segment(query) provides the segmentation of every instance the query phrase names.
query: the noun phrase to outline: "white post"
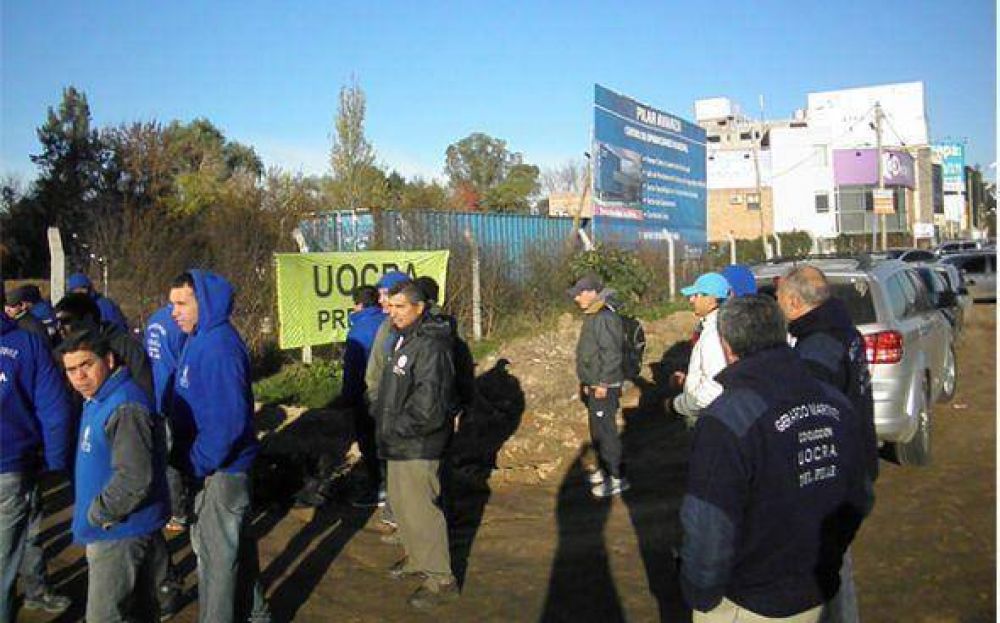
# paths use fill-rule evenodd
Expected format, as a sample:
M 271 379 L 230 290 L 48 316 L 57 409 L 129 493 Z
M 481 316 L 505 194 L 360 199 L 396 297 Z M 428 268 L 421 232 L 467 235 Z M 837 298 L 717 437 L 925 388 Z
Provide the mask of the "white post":
M 676 272 L 675 251 L 674 236 L 665 230 L 667 234 L 668 254 L 669 288 L 669 296 L 672 301 L 676 296 Z
M 102 269 L 103 293 L 105 297 L 109 297 L 109 269 L 106 257 L 101 262 L 102 264 Z
M 48 227 L 47 232 L 48 243 L 50 254 L 50 299 L 53 304 L 57 303 L 65 296 L 65 283 L 66 281 L 64 252 L 59 229 L 55 227 Z
M 305 253 L 309 252 L 308 246 L 303 234 L 300 229 L 297 227 L 292 230 L 291 234 L 297 245 L 301 253 Z M 302 349 L 302 354 L 301 359 L 303 364 L 312 364 L 313 362 L 312 350 L 310 345 L 305 345 Z
M 471 257 L 472 289 L 472 321 L 473 337 L 474 341 L 480 341 L 482 338 L 482 320 L 481 297 L 480 266 L 479 251 L 470 229 L 466 229 L 465 236 L 470 246 Z
M 737 264 L 736 241 L 734 236 L 732 230 L 727 234 L 727 238 L 729 242 L 730 260 L 730 264 Z
M 775 246 L 778 257 L 783 257 L 781 240 L 777 233 L 772 233 L 773 237 L 775 241 Z

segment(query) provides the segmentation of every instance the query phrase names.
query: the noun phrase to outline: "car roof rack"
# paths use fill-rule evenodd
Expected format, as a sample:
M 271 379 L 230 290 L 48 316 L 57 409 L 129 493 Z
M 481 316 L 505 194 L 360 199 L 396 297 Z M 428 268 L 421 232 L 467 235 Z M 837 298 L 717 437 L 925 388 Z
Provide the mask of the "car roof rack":
M 872 267 L 874 260 L 870 255 L 863 253 L 858 254 L 842 253 L 833 253 L 829 254 L 809 254 L 802 256 L 784 256 L 776 257 L 756 262 L 750 265 L 757 266 L 788 264 L 798 265 L 796 264 L 807 263 L 812 261 L 841 260 L 855 261 L 857 269 L 862 270 L 866 270 Z

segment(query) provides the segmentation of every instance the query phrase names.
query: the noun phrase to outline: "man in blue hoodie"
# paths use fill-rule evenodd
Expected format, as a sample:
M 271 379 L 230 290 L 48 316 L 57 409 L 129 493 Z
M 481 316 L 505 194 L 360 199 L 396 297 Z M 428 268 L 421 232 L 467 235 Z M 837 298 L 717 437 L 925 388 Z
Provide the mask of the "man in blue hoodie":
M 144 331 L 144 346 L 151 368 L 156 412 L 164 416 L 168 434 L 168 451 L 171 446 L 171 424 L 167 406 L 171 404 L 176 370 L 187 336 L 172 319 L 172 309 L 169 304 L 157 309 L 149 318 Z M 188 507 L 186 493 L 181 473 L 172 466 L 168 465 L 167 472 L 170 492 L 172 517 L 167 526 L 167 530 L 178 531 L 185 529 L 187 523 Z
M 248 575 L 255 576 L 256 548 L 253 540 L 241 539 L 246 517 L 250 510 L 250 468 L 260 448 L 252 425 L 254 410 L 249 356 L 244 342 L 230 322 L 234 292 L 226 278 L 209 271 L 193 269 L 172 281 L 169 294 L 173 319 L 188 338 L 177 367 L 171 416 L 174 426 L 174 460 L 179 459 L 190 479 L 204 483 L 195 500 L 196 518 L 191 530 L 191 541 L 198 560 L 199 620 L 203 623 L 229 623 L 242 619 L 249 600 L 237 595 L 238 568 L 246 561 L 251 564 Z M 252 621 L 269 621 L 270 617 L 258 579 L 254 577 L 244 588 L 252 589 L 252 610 L 249 615 Z
M 37 336 L 17 328 L 14 322 L 0 313 L 0 444 L 0 582 L 0 623 L 8 623 L 14 619 L 13 604 L 15 580 L 25 555 L 33 498 L 38 495 L 37 481 L 43 470 L 60 471 L 66 469 L 72 452 L 72 421 L 67 393 L 60 374 L 53 361 L 47 345 Z M 26 595 L 26 602 L 33 599 L 42 607 L 54 612 L 65 610 L 69 605 L 69 600 L 44 591 L 42 596 Z M 0 284 L 0 299 L 4 292 Z
M 66 289 L 70 292 L 78 292 L 86 294 L 91 297 L 98 306 L 101 316 L 100 321 L 112 323 L 118 326 L 125 332 L 129 331 L 128 322 L 117 303 L 113 300 L 100 294 L 95 290 L 89 277 L 81 273 L 75 273 L 69 277 Z
M 353 411 L 355 436 L 358 443 L 367 477 L 366 488 L 351 503 L 358 507 L 372 507 L 384 502 L 384 496 L 379 496 L 382 480 L 382 470 L 377 455 L 375 436 L 375 423 L 365 402 L 365 371 L 376 333 L 384 318 L 379 302 L 379 292 L 374 286 L 360 286 L 354 293 L 355 310 L 349 316 L 350 327 L 347 335 L 344 356 L 343 380 L 341 396 L 344 401 Z
M 154 415 L 149 395 L 131 379 L 128 369 L 119 365 L 107 339 L 96 329 L 70 334 L 58 348 L 67 377 L 72 386 L 85 400 L 79 429 L 74 481 L 75 497 L 72 530 L 75 542 L 85 545 L 88 569 L 87 621 L 157 620 L 157 586 L 166 573 L 167 549 L 161 530 L 170 514 L 165 472 L 166 460 L 165 432 L 161 419 Z

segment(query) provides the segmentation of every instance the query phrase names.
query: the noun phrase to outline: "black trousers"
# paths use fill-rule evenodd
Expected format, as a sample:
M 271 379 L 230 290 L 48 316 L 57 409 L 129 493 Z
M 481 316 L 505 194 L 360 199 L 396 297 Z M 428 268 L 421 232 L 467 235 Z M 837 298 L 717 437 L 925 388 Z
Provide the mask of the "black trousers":
M 583 398 L 588 410 L 588 417 L 589 429 L 592 443 L 596 451 L 601 469 L 612 476 L 619 478 L 623 476 L 623 454 L 622 445 L 617 426 L 616 417 L 620 404 L 621 388 L 608 388 L 606 398 L 598 399 L 593 394 L 593 387 L 586 393 Z

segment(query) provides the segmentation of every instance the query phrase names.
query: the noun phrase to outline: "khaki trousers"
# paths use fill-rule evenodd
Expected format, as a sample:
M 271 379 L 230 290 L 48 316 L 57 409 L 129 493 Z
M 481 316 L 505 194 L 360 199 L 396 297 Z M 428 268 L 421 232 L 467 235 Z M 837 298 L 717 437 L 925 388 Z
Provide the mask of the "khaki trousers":
M 702 612 L 695 610 L 693 614 L 693 623 L 816 623 L 819 619 L 822 609 L 822 605 L 792 616 L 775 618 L 762 616 L 742 607 L 723 597 L 722 602 L 715 608 L 708 612 Z
M 388 460 L 388 495 L 398 526 L 399 534 L 408 558 L 406 570 L 424 573 L 430 580 L 445 583 L 453 581 L 448 540 L 446 520 L 440 506 L 440 485 L 439 474 L 440 460 Z

